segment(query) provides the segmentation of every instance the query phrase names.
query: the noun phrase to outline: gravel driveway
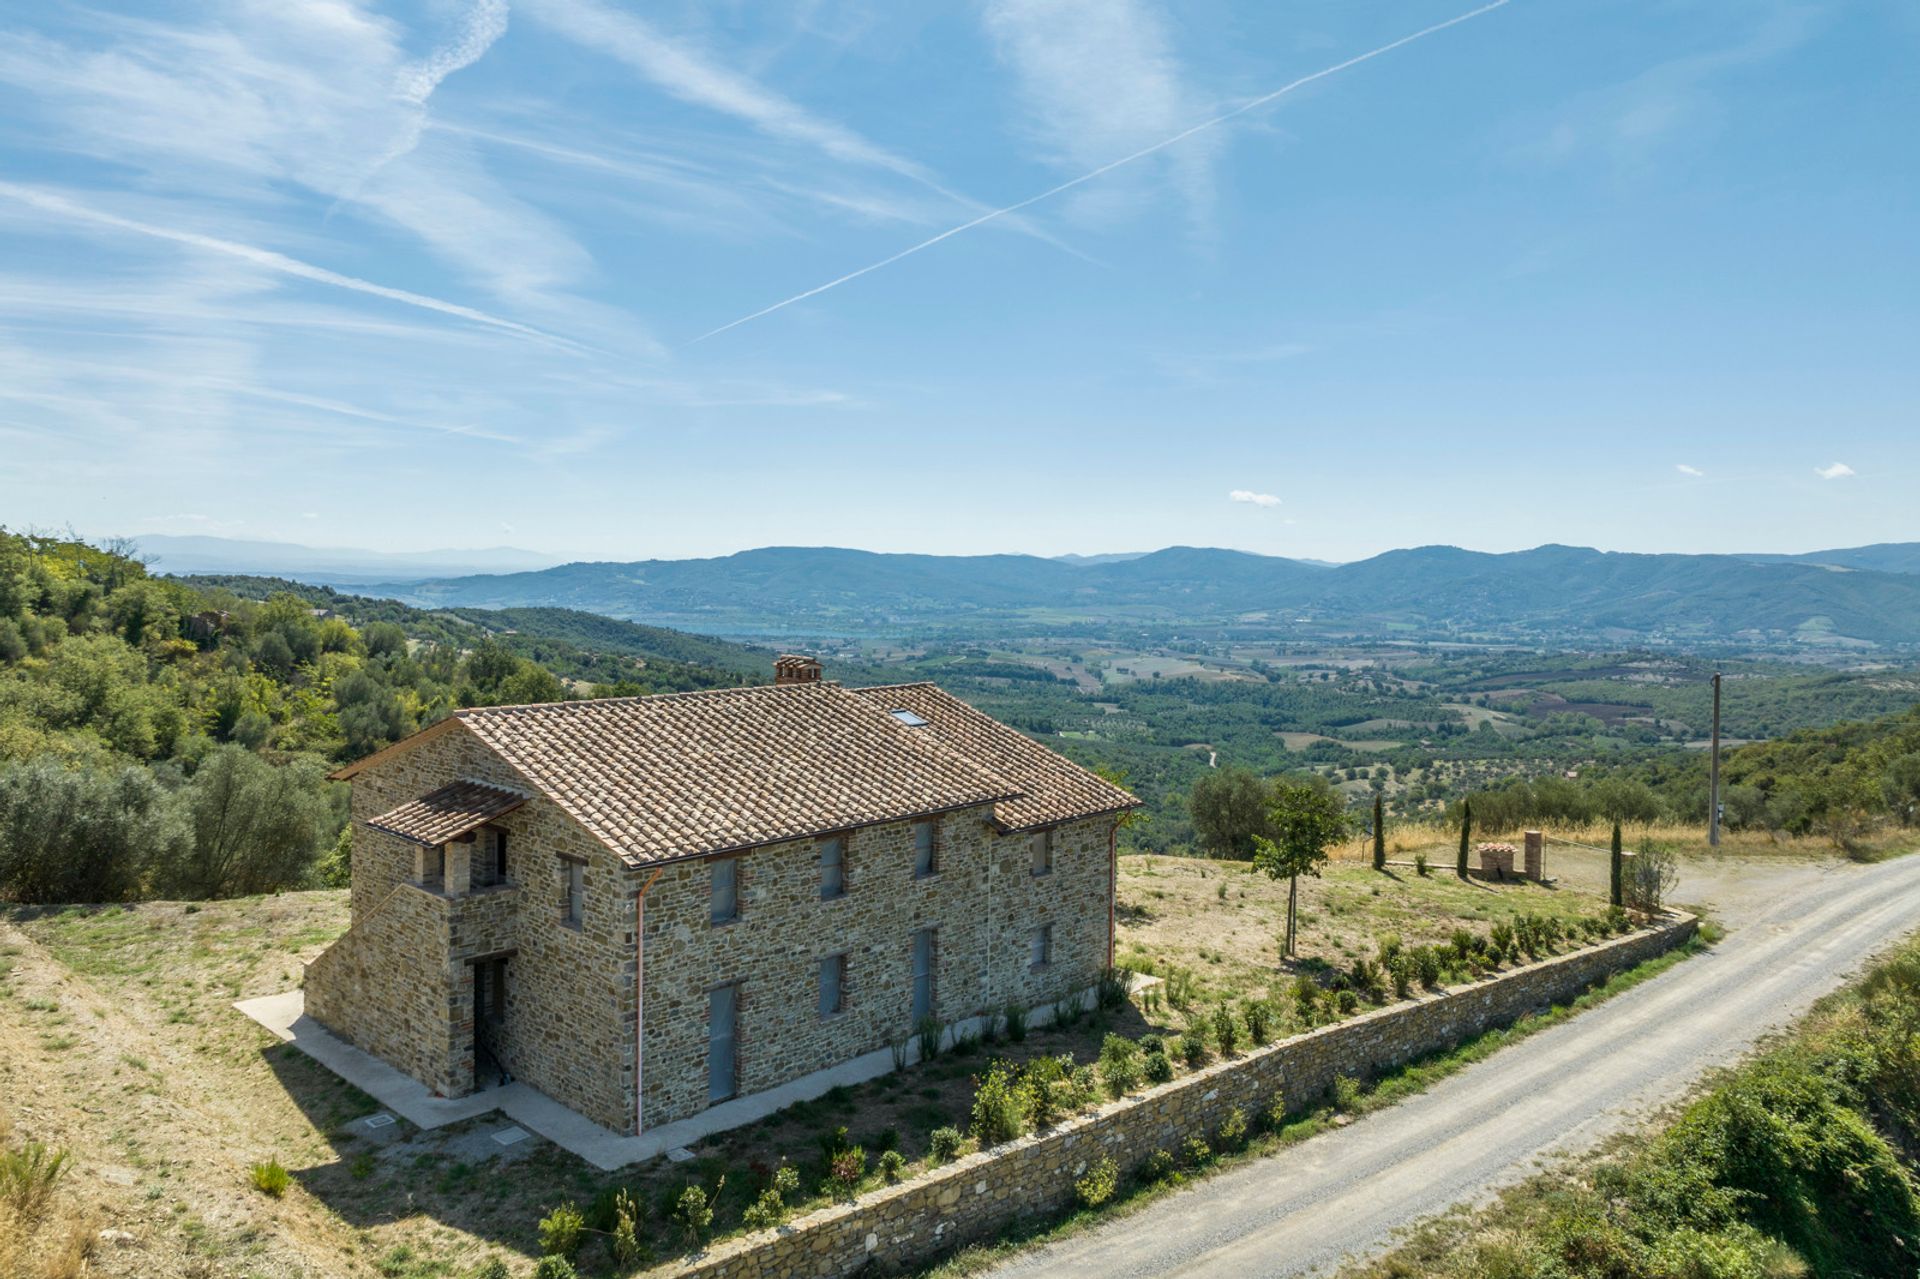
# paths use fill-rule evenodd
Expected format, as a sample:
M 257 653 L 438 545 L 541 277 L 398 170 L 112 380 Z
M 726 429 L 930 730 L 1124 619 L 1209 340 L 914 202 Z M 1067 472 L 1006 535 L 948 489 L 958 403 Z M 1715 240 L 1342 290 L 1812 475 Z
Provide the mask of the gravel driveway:
M 1305 1275 L 1382 1247 L 1397 1229 L 1461 1203 L 1478 1203 L 1535 1170 L 1540 1157 L 1583 1149 L 1685 1093 L 1704 1071 L 1740 1056 L 1763 1036 L 1792 1022 L 1876 951 L 1920 925 L 1920 856 L 1873 865 L 1758 860 L 1690 867 L 1676 897 L 1708 905 L 1733 930 L 1721 945 L 1586 1013 L 1516 1044 L 1409 1100 L 1280 1153 L 1205 1180 L 1144 1210 L 1019 1257 L 996 1273 L 1122 1279 L 1128 1276 Z

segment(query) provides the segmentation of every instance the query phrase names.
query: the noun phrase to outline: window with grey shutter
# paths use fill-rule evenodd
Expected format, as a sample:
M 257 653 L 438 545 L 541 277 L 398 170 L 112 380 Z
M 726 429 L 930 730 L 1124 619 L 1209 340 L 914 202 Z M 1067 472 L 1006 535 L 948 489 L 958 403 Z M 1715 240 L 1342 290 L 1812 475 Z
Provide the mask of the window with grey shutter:
M 819 841 L 821 876 L 820 897 L 824 900 L 830 900 L 845 895 L 845 838 L 840 836 L 831 836 Z
M 1051 961 L 1051 949 L 1052 931 L 1050 923 L 1041 926 L 1034 931 L 1030 940 L 1030 965 L 1036 968 L 1048 965 Z
M 709 1102 L 725 1101 L 737 1092 L 737 1031 L 738 985 L 718 987 L 709 994 Z
M 933 1015 L 934 1007 L 934 953 L 935 931 L 930 928 L 913 933 L 913 974 L 911 1019 L 916 1023 Z
M 1035 876 L 1051 875 L 1053 868 L 1053 834 L 1051 830 L 1043 830 L 1034 833 L 1031 838 L 1031 873 Z
M 738 917 L 737 873 L 738 860 L 734 858 L 721 858 L 711 862 L 711 921 L 715 926 L 731 922 Z
M 836 954 L 822 959 L 820 967 L 819 1011 L 822 1017 L 835 1015 L 843 1010 L 844 988 L 847 960 L 846 954 Z
M 914 822 L 915 872 L 916 877 L 926 877 L 936 873 L 937 825 L 933 820 Z
M 566 885 L 563 923 L 576 928 L 582 926 L 584 918 L 585 885 L 584 880 L 586 865 L 580 861 L 568 859 L 562 862 Z

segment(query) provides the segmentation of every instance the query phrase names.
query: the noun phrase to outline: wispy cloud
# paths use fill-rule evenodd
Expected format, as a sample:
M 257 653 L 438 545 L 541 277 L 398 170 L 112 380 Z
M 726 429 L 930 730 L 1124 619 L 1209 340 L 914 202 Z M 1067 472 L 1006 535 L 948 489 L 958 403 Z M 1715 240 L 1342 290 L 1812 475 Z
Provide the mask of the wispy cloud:
M 449 43 L 441 46 L 425 59 L 402 69 L 396 81 L 396 94 L 404 101 L 422 105 L 447 77 L 477 62 L 508 29 L 508 7 L 504 0 L 478 0 L 465 12 L 456 37 Z
M 0 195 L 47 213 L 103 227 L 162 240 L 235 258 L 282 274 L 373 296 L 562 346 L 574 345 L 562 338 L 476 308 L 342 274 L 268 249 L 180 229 L 165 227 L 108 212 L 43 189 L 0 181 Z
M 1837 461 L 1826 466 L 1815 468 L 1815 474 L 1827 481 L 1853 477 L 1857 474 L 1854 469 L 1845 463 Z
M 1206 109 L 1188 86 L 1186 74 L 1174 52 L 1164 16 L 1150 0 L 989 0 L 984 13 L 985 24 L 1003 61 L 1012 69 L 1025 115 L 1024 127 L 1051 162 L 1071 170 L 1087 168 L 1175 132 Z M 1168 156 L 1196 223 L 1206 223 L 1213 203 L 1213 148 L 1196 144 Z M 1096 203 L 1082 192 L 1082 209 L 1102 216 L 1118 212 L 1131 194 L 1108 187 Z
M 1276 495 L 1241 489 L 1230 490 L 1228 497 L 1231 502 L 1249 504 L 1264 508 L 1277 508 L 1282 504 L 1281 499 Z
M 1681 463 L 1676 465 L 1675 469 L 1683 475 L 1697 478 L 1705 476 L 1705 471 L 1687 464 Z
M 987 212 L 872 263 L 705 332 L 693 341 L 704 341 L 725 332 L 831 290 L 925 250 L 955 236 L 1032 207 L 1241 117 L 1301 88 L 1506 6 L 1511 0 L 1494 0 L 1490 3 L 1296 79 L 1276 89 L 1013 204 Z

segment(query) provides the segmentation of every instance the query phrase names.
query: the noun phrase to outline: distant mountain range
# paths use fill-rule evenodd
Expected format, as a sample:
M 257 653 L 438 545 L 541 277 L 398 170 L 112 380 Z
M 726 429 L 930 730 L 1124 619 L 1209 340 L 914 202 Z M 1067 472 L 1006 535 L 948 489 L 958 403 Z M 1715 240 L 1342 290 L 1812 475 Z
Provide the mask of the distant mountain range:
M 239 540 L 207 536 L 147 535 L 135 539 L 142 554 L 152 559 L 153 570 L 180 576 L 199 574 L 240 574 L 278 576 L 312 583 L 336 585 L 407 578 L 445 577 L 538 570 L 560 563 L 560 558 L 510 547 L 412 552 L 388 552 L 355 548 L 319 548 L 284 542 Z
M 1049 558 L 1022 555 L 938 556 L 817 547 L 768 547 L 710 559 L 581 562 L 499 571 L 534 553 L 508 549 L 416 553 L 344 552 L 206 538 L 146 539 L 161 571 L 265 571 L 439 608 L 559 607 L 716 634 L 911 634 L 917 631 L 1040 630 L 1078 625 L 1204 626 L 1287 637 L 1465 638 L 1784 647 L 1867 645 L 1920 646 L 1920 542 L 1787 555 L 1628 554 L 1554 545 L 1498 555 L 1429 545 L 1338 566 L 1220 549 L 1172 547 L 1152 552 Z M 486 573 L 450 572 L 427 566 L 460 559 L 486 561 Z M 232 564 L 262 559 L 272 564 L 238 570 Z
M 1229 626 L 1297 636 L 1557 639 L 1775 646 L 1920 645 L 1920 546 L 1866 548 L 1791 557 L 1618 553 L 1553 545 L 1493 555 L 1440 546 L 1396 551 L 1332 567 L 1229 550 L 1175 547 L 1135 556 L 1070 561 L 1017 555 L 937 556 L 775 546 L 712 559 L 567 564 L 539 571 L 384 584 L 382 589 L 418 605 L 483 607 L 556 606 L 716 633 L 908 633 L 917 628 L 1044 627 L 1086 622 Z

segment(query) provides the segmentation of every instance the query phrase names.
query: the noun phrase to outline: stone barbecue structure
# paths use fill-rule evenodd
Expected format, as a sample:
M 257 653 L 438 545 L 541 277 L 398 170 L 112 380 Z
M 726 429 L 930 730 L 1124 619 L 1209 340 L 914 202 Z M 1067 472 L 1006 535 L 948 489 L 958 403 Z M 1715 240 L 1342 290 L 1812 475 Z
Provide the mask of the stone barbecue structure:
M 785 655 L 770 687 L 466 710 L 333 774 L 352 781 L 351 929 L 306 970 L 306 1014 L 450 1098 L 515 1077 L 616 1132 L 638 1133 L 902 1042 L 925 1026 L 1054 1002 L 1091 988 L 1112 961 L 1115 831 L 1134 796 L 927 683 L 852 689 L 821 680 L 817 662 Z

